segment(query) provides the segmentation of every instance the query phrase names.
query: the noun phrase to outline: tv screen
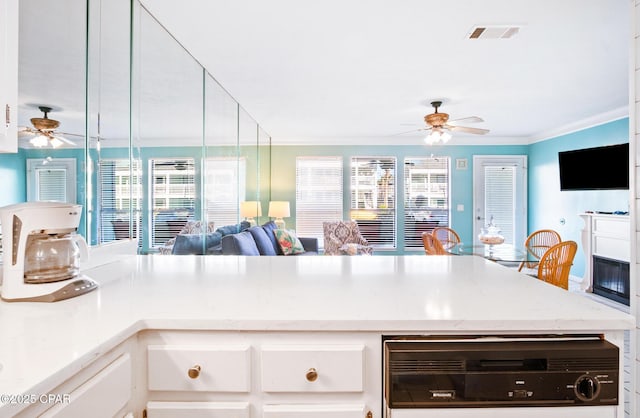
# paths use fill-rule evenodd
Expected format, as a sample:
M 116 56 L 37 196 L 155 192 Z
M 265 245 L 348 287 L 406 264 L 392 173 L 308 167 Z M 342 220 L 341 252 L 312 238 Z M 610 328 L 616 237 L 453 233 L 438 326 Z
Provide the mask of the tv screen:
M 568 151 L 558 153 L 561 190 L 620 190 L 629 188 L 629 143 Z

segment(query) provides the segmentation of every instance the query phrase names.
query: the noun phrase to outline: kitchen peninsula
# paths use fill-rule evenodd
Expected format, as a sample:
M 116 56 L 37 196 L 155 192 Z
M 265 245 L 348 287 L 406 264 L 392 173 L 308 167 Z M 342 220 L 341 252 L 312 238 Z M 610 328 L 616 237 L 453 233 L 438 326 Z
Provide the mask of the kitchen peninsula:
M 74 416 L 91 410 L 91 416 L 141 417 L 144 408 L 152 418 L 208 411 L 213 416 L 287 418 L 304 416 L 382 418 L 382 335 L 604 335 L 606 339 L 622 348 L 624 331 L 634 327 L 634 317 L 474 256 L 274 257 L 208 256 L 134 256 L 84 272 L 101 284 L 95 292 L 51 304 L 0 302 L 0 394 L 4 395 L 0 416 Z M 620 418 L 624 415 L 622 399 L 619 406 L 603 411 Z M 588 410 L 599 411 L 599 407 L 579 407 L 583 417 Z

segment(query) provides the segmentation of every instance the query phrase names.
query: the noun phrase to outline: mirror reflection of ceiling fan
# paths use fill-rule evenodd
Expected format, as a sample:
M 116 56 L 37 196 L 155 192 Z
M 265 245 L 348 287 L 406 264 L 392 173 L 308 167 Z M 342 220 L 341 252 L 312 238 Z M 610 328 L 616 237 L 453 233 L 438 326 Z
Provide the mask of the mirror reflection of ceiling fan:
M 67 139 L 65 136 L 77 136 L 82 137 L 82 135 L 71 134 L 58 132 L 55 130 L 59 127 L 60 122 L 56 120 L 48 118 L 48 113 L 52 111 L 52 107 L 42 106 L 38 106 L 39 110 L 45 115 L 41 118 L 30 118 L 33 127 L 26 127 L 19 130 L 20 134 L 32 135 L 32 138 L 28 141 L 35 147 L 41 148 L 49 145 L 54 148 L 58 148 L 64 144 L 75 145 L 75 143 Z
M 484 122 L 482 118 L 475 116 L 449 120 L 449 114 L 437 112 L 442 103 L 442 101 L 434 101 L 430 103 L 435 109 L 434 113 L 429 114 L 424 117 L 427 127 L 403 133 L 422 131 L 431 131 L 425 138 L 425 142 L 430 145 L 440 142 L 446 143 L 452 136 L 450 132 L 460 132 L 483 135 L 489 132 L 489 129 L 476 128 L 461 126 L 461 124 Z

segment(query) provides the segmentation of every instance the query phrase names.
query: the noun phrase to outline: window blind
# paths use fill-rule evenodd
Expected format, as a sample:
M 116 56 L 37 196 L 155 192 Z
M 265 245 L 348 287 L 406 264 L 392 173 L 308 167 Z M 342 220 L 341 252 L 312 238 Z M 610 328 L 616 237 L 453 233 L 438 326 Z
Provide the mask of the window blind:
M 515 213 L 515 196 L 516 166 L 484 166 L 485 178 L 485 206 L 484 210 L 487 224 L 493 220 L 494 225 L 500 228 L 502 234 L 505 238 L 506 243 L 514 243 L 514 234 L 515 226 L 514 222 L 516 218 Z
M 422 233 L 431 231 L 437 226 L 449 226 L 450 201 L 449 196 L 450 161 L 448 157 L 412 157 L 404 159 L 404 183 L 405 187 L 404 200 L 404 248 L 423 248 Z
M 246 194 L 246 158 L 226 157 L 212 157 L 205 160 L 205 201 L 207 222 L 213 222 L 216 228 L 227 225 L 232 225 L 238 223 L 240 219 L 239 210 L 239 202 L 244 201 Z
M 66 186 L 67 184 L 67 171 L 63 168 L 36 168 L 36 178 L 37 200 L 40 201 L 52 201 L 67 202 Z
M 140 160 L 133 160 L 133 170 L 128 159 L 102 159 L 99 163 L 99 177 L 100 223 L 99 241 L 103 243 L 119 239 L 140 238 L 142 190 L 140 179 Z M 130 218 L 134 220 L 130 227 Z
M 158 247 L 177 235 L 188 220 L 194 219 L 195 207 L 195 169 L 194 158 L 186 159 L 150 159 L 150 177 L 152 184 L 151 190 L 152 212 L 152 221 L 150 239 L 152 247 Z
M 318 238 L 321 247 L 323 247 L 323 222 L 343 220 L 343 157 L 297 157 L 296 162 L 296 231 L 298 236 L 313 237 Z
M 395 157 L 351 157 L 351 188 L 350 218 L 357 221 L 361 233 L 375 249 L 396 249 L 396 192 L 395 188 L 396 162 Z

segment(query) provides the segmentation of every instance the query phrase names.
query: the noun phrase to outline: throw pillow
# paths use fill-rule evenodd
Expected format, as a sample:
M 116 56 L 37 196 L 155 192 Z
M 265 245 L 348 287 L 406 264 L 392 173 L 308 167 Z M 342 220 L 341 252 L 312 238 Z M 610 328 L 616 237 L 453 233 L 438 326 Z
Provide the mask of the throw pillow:
M 266 232 L 261 226 L 254 226 L 247 230 L 253 237 L 256 243 L 256 245 L 261 255 L 266 255 L 273 256 L 277 255 L 273 245 Z
M 304 248 L 300 241 L 293 232 L 285 229 L 275 229 L 273 232 L 284 255 L 293 255 L 303 253 L 305 252 Z
M 282 250 L 279 244 L 278 243 L 274 233 L 275 230 L 278 229 L 274 221 L 269 221 L 261 226 L 265 231 L 271 242 L 275 250 L 277 255 L 283 255 Z

